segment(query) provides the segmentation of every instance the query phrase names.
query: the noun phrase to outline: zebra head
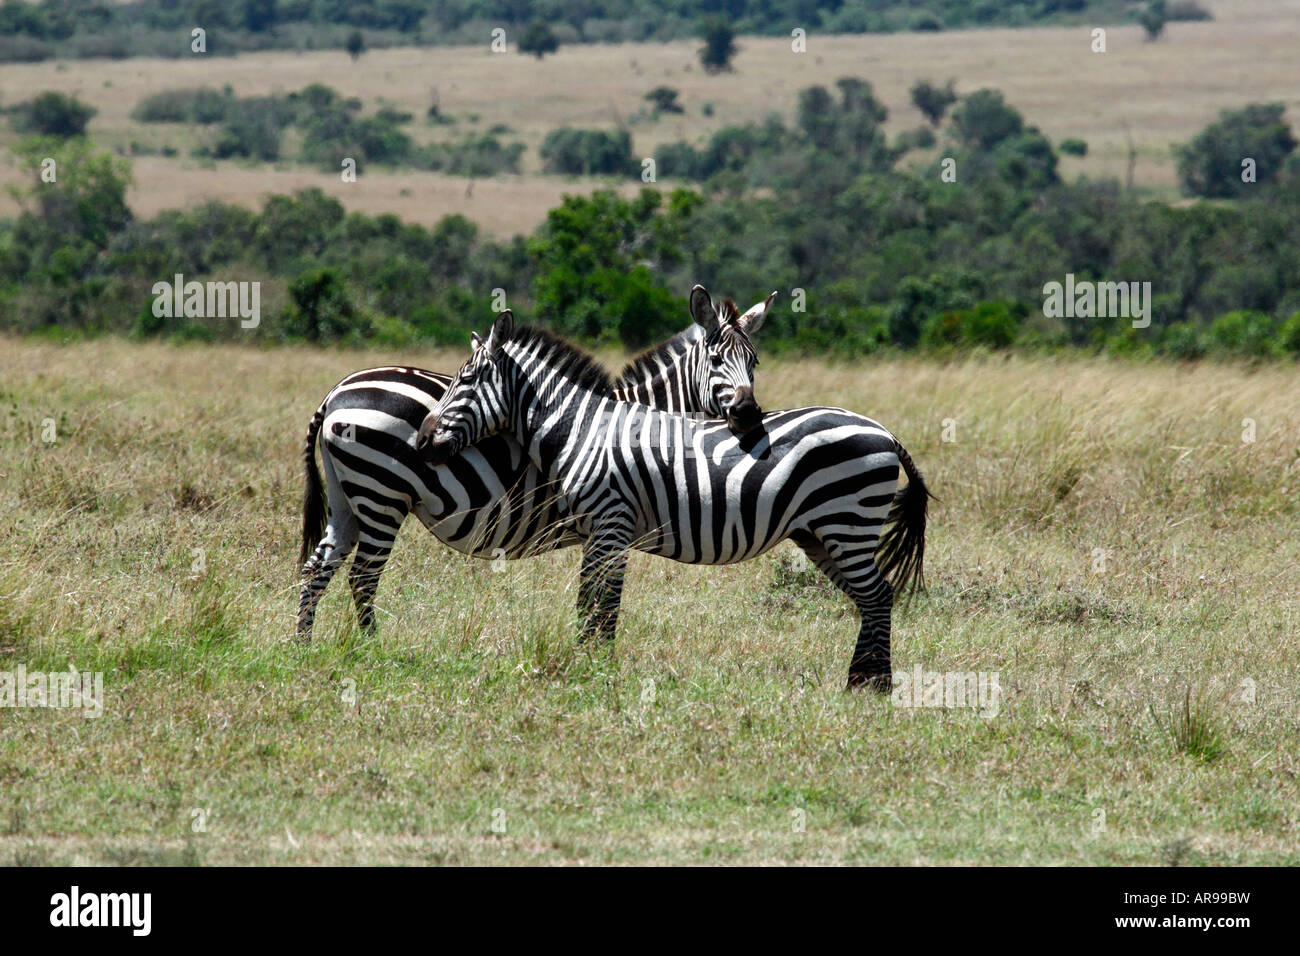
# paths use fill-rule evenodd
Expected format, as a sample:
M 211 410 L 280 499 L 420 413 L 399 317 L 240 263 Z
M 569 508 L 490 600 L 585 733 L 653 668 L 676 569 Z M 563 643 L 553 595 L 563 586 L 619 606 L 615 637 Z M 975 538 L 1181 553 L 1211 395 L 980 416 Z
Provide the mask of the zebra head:
M 715 309 L 708 291 L 703 286 L 695 285 L 690 294 L 690 308 L 693 319 L 705 332 L 692 346 L 690 362 L 694 369 L 694 380 L 700 394 L 700 407 L 726 420 L 733 433 L 744 434 L 758 425 L 763 414 L 754 397 L 754 370 L 758 363 L 757 353 L 749 338 L 761 325 L 777 292 L 773 293 L 741 315 L 732 299 L 723 300 L 720 309 Z
M 467 446 L 504 428 L 508 423 L 510 408 L 504 377 L 496 370 L 496 360 L 502 347 L 512 336 L 514 329 L 512 311 L 506 310 L 498 315 L 486 341 L 472 332 L 473 353 L 420 427 L 416 443 L 417 450 L 434 466 L 442 465 Z

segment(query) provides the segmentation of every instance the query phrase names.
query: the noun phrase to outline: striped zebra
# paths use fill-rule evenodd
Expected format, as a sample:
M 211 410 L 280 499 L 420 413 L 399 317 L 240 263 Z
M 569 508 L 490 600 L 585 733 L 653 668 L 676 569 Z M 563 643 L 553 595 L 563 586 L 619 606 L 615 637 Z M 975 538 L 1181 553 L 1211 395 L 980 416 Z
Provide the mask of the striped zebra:
M 305 492 L 300 557 L 302 579 L 297 628 L 299 640 L 309 641 L 317 605 L 337 568 L 356 550 L 349 578 L 360 627 L 369 632 L 375 627 L 374 595 L 401 526 L 412 512 L 440 540 L 463 553 L 484 558 L 518 558 L 578 543 L 563 497 L 555 494 L 516 441 L 508 435 L 493 437 L 432 469 L 414 450 L 418 429 L 452 383 L 453 377 L 410 367 L 382 367 L 355 372 L 335 386 L 318 407 L 309 426 L 304 451 Z M 667 409 L 726 419 L 730 427 L 742 432 L 756 424 L 762 413 L 753 396 L 753 371 L 759 359 L 749 337 L 762 325 L 776 292 L 741 315 L 730 299 L 715 308 L 708 291 L 697 285 L 690 294 L 691 327 L 633 360 L 619 377 L 614 396 Z M 325 481 L 314 462 L 318 435 Z
M 541 330 L 514 326 L 512 314 L 499 315 L 486 342 L 475 342 L 474 352 L 421 430 L 417 446 L 431 463 L 442 462 L 494 434 L 509 434 L 527 451 L 536 469 L 558 488 L 584 546 L 579 583 L 579 610 L 586 615 L 584 635 L 614 636 L 628 549 L 632 548 L 687 563 L 717 565 L 751 559 L 786 539 L 792 539 L 857 606 L 861 621 L 847 686 L 891 687 L 890 622 L 894 592 L 921 585 L 928 490 L 902 444 L 879 423 L 839 408 L 812 407 L 765 413 L 759 426 L 738 437 L 722 423 L 702 421 L 615 399 L 608 374 L 585 353 Z M 896 492 L 900 467 L 907 473 L 909 484 Z

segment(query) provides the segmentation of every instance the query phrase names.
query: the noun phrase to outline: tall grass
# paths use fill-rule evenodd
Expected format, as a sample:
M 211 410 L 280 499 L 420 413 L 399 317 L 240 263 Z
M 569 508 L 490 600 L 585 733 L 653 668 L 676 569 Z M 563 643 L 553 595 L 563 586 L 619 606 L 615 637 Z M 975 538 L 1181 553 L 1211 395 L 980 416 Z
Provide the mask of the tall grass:
M 348 370 L 395 360 L 450 370 L 463 356 L 95 342 L 64 346 L 5 339 L 0 365 L 0 669 L 103 671 L 104 716 L 91 720 L 72 710 L 0 709 L 0 862 L 707 862 L 1296 863 L 1300 723 L 1297 719 L 1300 385 L 1288 368 L 1121 363 L 1099 358 L 894 359 L 855 366 L 764 360 L 757 395 L 765 408 L 833 402 L 875 417 L 901 437 L 934 491 L 926 593 L 894 615 L 895 669 L 999 674 L 1002 700 L 996 717 L 961 708 L 915 708 L 841 690 L 857 624 L 850 605 L 783 548 L 745 565 L 701 569 L 636 555 L 630 563 L 618 636 L 613 646 L 575 642 L 576 550 L 506 564 L 503 570 L 451 553 L 411 522 L 379 587 L 380 632 L 360 635 L 341 573 L 322 602 L 311 647 L 293 643 L 301 442 L 314 404 Z M 44 419 L 55 420 L 57 442 L 41 441 Z

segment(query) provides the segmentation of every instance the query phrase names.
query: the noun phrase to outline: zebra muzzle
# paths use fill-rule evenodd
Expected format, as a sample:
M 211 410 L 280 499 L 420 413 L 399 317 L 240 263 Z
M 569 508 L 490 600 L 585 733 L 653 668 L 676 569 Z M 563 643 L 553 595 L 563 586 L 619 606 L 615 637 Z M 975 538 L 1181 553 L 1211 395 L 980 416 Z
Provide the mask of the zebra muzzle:
M 731 431 L 738 435 L 746 434 L 761 424 L 763 414 L 762 410 L 753 397 L 752 389 L 743 386 L 736 389 L 734 398 L 727 410 L 726 420 Z
M 457 451 L 455 439 L 451 431 L 441 424 L 437 416 L 429 415 L 421 425 L 416 440 L 416 452 L 434 467 L 445 464 Z

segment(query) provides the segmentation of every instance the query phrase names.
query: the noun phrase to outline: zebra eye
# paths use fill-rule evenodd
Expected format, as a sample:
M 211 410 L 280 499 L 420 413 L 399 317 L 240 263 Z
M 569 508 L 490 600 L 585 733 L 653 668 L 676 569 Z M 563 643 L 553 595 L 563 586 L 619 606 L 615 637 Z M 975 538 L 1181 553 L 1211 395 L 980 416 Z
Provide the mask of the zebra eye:
M 710 356 L 710 362 L 715 367 L 721 366 L 723 362 L 723 357 L 718 353 L 712 353 Z

